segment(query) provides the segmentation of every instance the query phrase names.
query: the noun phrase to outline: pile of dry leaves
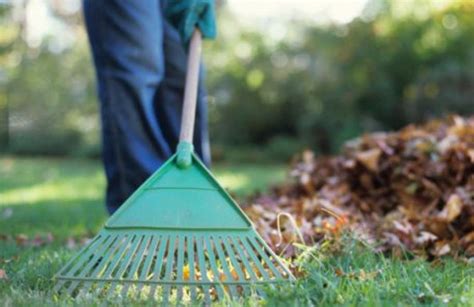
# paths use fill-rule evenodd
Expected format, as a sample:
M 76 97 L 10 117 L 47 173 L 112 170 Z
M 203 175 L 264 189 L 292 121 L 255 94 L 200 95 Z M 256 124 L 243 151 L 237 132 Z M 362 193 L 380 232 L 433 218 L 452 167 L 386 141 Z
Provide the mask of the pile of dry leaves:
M 257 196 L 245 210 L 254 222 L 258 230 L 273 249 L 292 257 L 295 252 L 291 242 L 304 241 L 308 246 L 328 236 L 338 236 L 342 230 L 349 230 L 362 236 L 367 240 L 379 243 L 382 250 L 394 250 L 407 249 L 417 254 L 432 256 L 453 255 L 474 256 L 474 117 L 468 118 L 453 116 L 444 120 L 435 120 L 421 126 L 410 125 L 395 133 L 376 133 L 367 135 L 346 144 L 342 154 L 338 156 L 317 158 L 309 151 L 304 152 L 292 163 L 291 180 L 264 195 Z

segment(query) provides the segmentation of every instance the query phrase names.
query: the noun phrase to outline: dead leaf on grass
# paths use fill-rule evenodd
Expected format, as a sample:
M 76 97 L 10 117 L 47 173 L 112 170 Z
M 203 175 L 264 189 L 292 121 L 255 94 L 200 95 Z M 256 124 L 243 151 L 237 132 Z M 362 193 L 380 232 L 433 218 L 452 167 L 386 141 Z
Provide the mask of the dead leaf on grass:
M 465 254 L 469 257 L 474 257 L 474 244 L 469 245 L 466 249 L 465 252 Z
M 27 236 L 24 234 L 18 234 L 15 238 L 15 240 L 17 244 L 17 245 L 21 246 L 25 246 L 27 244 L 28 240 L 28 236 Z
M 66 247 L 69 249 L 75 249 L 77 245 L 77 244 L 76 240 L 72 237 L 69 237 L 66 242 Z
M 434 247 L 431 250 L 431 254 L 438 257 L 446 255 L 451 252 L 451 248 L 449 244 L 443 241 L 439 241 L 441 242 L 436 242 Z
M 10 258 L 6 259 L 1 259 L 0 257 L 0 263 L 4 263 L 7 264 L 13 261 L 15 261 L 19 259 L 19 256 L 17 255 L 15 256 L 14 256 Z
M 462 212 L 463 204 L 461 198 L 456 194 L 452 194 L 449 198 L 444 209 L 440 213 L 439 217 L 447 221 L 447 222 L 451 222 L 455 220 L 461 213 Z
M 469 151 L 468 149 L 468 155 L 471 161 L 471 163 L 474 163 L 474 149 L 470 149 Z
M 417 244 L 424 245 L 428 243 L 434 242 L 438 237 L 435 235 L 431 233 L 426 231 L 422 231 L 419 236 L 417 236 L 415 240 Z
M 8 280 L 8 277 L 4 269 L 0 269 L 0 280 Z
M 382 152 L 379 148 L 375 148 L 365 151 L 356 153 L 356 159 L 371 171 L 376 172 L 378 171 L 378 166 L 380 157 L 382 153 Z

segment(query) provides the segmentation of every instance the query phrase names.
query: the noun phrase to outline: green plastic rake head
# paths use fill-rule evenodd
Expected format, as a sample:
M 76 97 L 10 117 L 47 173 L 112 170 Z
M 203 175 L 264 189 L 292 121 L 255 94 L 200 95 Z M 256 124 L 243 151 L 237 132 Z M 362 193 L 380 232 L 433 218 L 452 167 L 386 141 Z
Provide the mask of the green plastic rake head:
M 261 294 L 260 284 L 274 284 L 293 280 L 293 276 L 257 233 L 248 218 L 192 151 L 191 141 L 195 106 L 190 102 L 196 98 L 188 95 L 196 90 L 199 57 L 200 35 L 196 30 L 191 42 L 180 145 L 177 152 L 134 193 L 108 221 L 99 234 L 58 272 L 55 291 L 75 295 L 89 293 L 141 297 L 146 297 L 167 303 L 171 300 L 178 302 L 202 300 L 207 303 L 217 299 L 241 297 L 253 293 Z M 193 85 L 193 72 L 195 77 Z
M 253 290 L 259 291 L 258 284 L 283 282 L 292 278 L 291 274 L 255 231 L 248 219 L 226 192 L 221 188 L 202 163 L 193 154 L 191 167 L 179 168 L 176 155 L 142 185 L 109 220 L 103 230 L 74 258 L 57 274 L 56 291 L 64 290 L 71 295 L 93 291 L 115 295 L 145 296 L 166 302 L 172 297 L 179 301 L 202 299 L 206 301 L 250 294 Z

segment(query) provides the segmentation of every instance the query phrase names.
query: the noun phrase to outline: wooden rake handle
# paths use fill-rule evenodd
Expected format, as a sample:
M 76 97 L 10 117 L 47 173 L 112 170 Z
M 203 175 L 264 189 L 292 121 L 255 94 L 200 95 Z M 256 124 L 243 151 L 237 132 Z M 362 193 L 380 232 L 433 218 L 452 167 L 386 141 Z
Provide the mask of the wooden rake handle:
M 201 53 L 202 37 L 199 29 L 195 29 L 192 35 L 189 48 L 186 77 L 184 97 L 181 126 L 180 137 L 180 142 L 186 142 L 192 145 L 193 141 L 193 138 L 197 98 L 198 90 L 199 72 Z

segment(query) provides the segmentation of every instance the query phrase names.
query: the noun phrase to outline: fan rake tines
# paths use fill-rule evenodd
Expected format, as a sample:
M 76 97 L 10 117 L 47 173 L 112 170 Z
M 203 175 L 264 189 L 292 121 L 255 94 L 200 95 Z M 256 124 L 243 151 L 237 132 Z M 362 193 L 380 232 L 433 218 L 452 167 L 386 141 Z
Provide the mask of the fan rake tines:
M 169 231 L 160 234 L 144 231 L 135 233 L 104 230 L 58 273 L 55 291 L 65 292 L 72 296 L 90 292 L 102 295 L 142 298 L 146 297 L 167 302 L 174 299 L 180 301 L 202 299 L 209 302 L 227 297 L 234 298 L 250 295 L 254 290 L 263 295 L 260 284 L 285 282 L 291 274 L 259 236 L 252 231 L 232 231 L 211 233 Z

